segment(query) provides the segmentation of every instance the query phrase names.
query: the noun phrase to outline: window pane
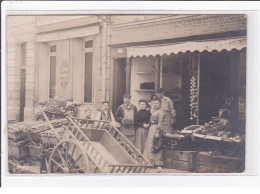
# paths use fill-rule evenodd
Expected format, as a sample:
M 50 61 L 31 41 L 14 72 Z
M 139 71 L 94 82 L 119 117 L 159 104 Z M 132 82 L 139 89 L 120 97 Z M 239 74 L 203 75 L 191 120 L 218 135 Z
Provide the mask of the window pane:
M 93 46 L 93 40 L 89 40 L 91 41 L 86 41 L 85 44 L 85 48 L 92 48 Z
M 52 46 L 50 48 L 50 52 L 56 52 L 56 45 Z
M 50 59 L 50 85 L 49 98 L 51 98 L 55 97 L 56 89 L 56 56 L 51 56 Z
M 85 76 L 84 93 L 84 102 L 91 103 L 92 101 L 92 52 L 86 52 L 85 55 Z
M 24 67 L 26 66 L 26 44 L 25 43 L 21 45 L 21 66 Z

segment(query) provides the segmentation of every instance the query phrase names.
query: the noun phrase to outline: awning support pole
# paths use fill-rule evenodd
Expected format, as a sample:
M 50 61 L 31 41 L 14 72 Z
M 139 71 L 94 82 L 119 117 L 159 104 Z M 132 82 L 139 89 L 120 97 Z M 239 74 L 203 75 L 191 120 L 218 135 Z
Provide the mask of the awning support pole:
M 128 58 L 126 60 L 126 93 L 129 94 L 130 94 L 130 90 L 131 76 L 131 60 L 132 59 Z
M 155 89 L 156 91 L 159 87 L 160 89 L 160 65 L 161 59 L 160 61 L 161 56 L 156 56 L 155 71 Z

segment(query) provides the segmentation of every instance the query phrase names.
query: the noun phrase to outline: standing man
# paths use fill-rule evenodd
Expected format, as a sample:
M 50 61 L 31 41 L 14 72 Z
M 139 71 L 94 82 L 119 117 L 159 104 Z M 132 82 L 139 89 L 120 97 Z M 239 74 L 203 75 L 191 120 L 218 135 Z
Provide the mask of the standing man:
M 166 132 L 170 133 L 174 132 L 172 130 L 172 125 L 174 124 L 176 115 L 176 112 L 174 108 L 173 101 L 168 97 L 164 96 L 164 89 L 162 88 L 160 88 L 156 90 L 156 96 L 161 99 L 161 109 L 165 111 L 166 115 L 166 120 L 167 128 Z M 153 113 L 153 110 L 154 108 L 152 104 L 152 108 L 151 112 Z
M 135 105 L 131 104 L 130 99 L 131 101 L 131 96 L 128 94 L 124 94 L 123 96 L 123 100 L 124 104 L 120 105 L 117 110 L 116 113 L 116 121 L 120 123 L 121 124 L 120 131 L 121 131 L 123 135 L 125 135 L 132 144 L 134 144 L 135 138 L 135 132 L 136 134 L 135 125 L 135 118 L 134 118 L 137 111 L 137 109 Z

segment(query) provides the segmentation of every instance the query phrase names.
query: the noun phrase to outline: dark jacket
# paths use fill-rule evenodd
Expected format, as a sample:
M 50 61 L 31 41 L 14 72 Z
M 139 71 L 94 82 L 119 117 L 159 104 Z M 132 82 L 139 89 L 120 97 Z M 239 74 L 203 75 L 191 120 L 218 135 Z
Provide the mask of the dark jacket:
M 148 124 L 150 123 L 150 119 L 151 115 L 150 111 L 149 111 L 145 109 L 144 110 L 140 109 L 142 110 L 137 111 L 135 117 L 135 126 L 138 127 L 143 127 L 144 122 L 145 123 Z

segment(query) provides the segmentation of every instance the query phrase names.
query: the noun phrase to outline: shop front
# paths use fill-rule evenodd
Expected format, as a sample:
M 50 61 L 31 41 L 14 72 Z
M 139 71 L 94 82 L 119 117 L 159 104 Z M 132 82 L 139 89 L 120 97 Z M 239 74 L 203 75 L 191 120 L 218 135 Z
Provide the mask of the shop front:
M 133 103 L 137 105 L 139 100 L 143 98 L 148 99 L 154 94 L 156 89 L 161 87 L 165 89 L 165 95 L 169 97 L 173 100 L 177 115 L 176 122 L 174 128 L 181 129 L 192 124 L 203 124 L 218 116 L 220 109 L 229 109 L 233 120 L 244 117 L 245 91 L 245 59 L 246 37 L 235 37 L 233 38 L 182 42 L 168 45 L 149 45 L 114 49 L 114 52 L 119 56 L 118 52 L 125 53 L 126 58 L 121 57 L 115 60 L 115 71 L 120 71 L 120 67 L 122 73 L 115 73 L 115 79 L 114 98 L 116 103 L 124 92 L 131 94 Z M 120 81 L 121 89 L 116 86 L 118 78 L 121 77 L 124 82 Z M 117 107 L 118 103 L 113 104 Z
M 88 109 L 95 110 L 97 104 L 101 101 L 101 97 L 99 94 L 102 86 L 94 83 L 100 83 L 101 81 L 100 75 L 98 71 L 101 64 L 100 59 L 100 43 L 101 45 L 100 29 L 100 25 L 94 25 L 87 27 L 82 27 L 71 29 L 64 29 L 57 31 L 53 31 L 45 33 L 39 33 L 36 35 L 39 77 L 38 84 L 39 82 L 38 95 L 39 102 L 46 101 L 47 98 L 52 99 L 55 97 L 60 97 L 70 99 L 81 105 L 78 110 L 78 115 L 80 116 L 85 115 L 85 110 Z

